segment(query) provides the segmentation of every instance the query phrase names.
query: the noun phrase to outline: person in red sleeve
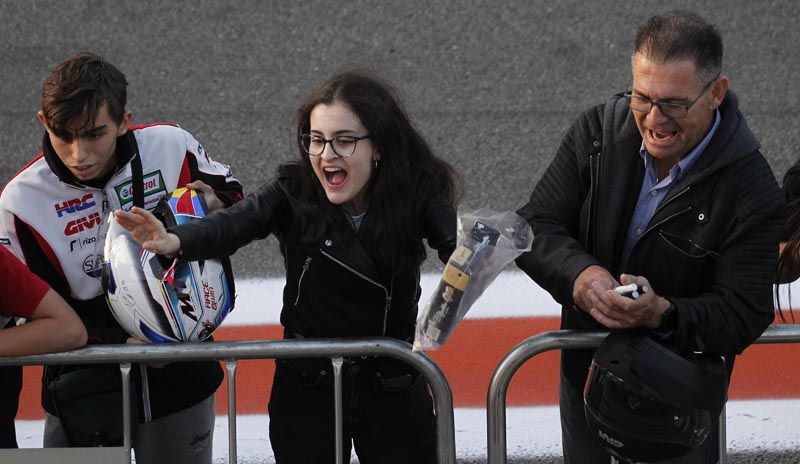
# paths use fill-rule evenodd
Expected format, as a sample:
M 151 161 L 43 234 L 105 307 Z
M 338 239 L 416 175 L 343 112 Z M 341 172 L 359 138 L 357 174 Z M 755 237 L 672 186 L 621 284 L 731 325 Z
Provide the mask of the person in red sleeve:
M 87 340 L 86 330 L 80 319 L 66 302 L 44 282 L 29 270 L 4 247 L 0 246 L 0 327 L 5 327 L 0 332 L 0 357 L 41 354 L 67 350 L 83 346 Z M 22 371 L 20 366 L 0 367 L 0 394 L 3 399 L 0 403 L 0 448 L 17 448 L 14 421 L 18 407 L 18 400 L 21 389 Z M 28 322 L 16 326 L 14 318 L 24 318 Z

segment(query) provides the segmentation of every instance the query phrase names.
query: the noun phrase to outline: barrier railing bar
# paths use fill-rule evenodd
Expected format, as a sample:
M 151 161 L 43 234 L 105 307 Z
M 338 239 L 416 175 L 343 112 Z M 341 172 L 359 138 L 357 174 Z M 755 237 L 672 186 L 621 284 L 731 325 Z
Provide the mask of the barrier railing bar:
M 60 353 L 18 357 L 0 357 L 0 366 L 16 365 L 132 363 L 169 362 L 238 359 L 256 359 L 325 357 L 330 358 L 360 356 L 387 356 L 407 363 L 420 372 L 429 384 L 436 411 L 437 455 L 439 464 L 455 464 L 455 442 L 452 392 L 445 376 L 437 364 L 425 354 L 411 351 L 411 345 L 402 341 L 384 338 L 362 338 L 358 339 L 301 339 L 172 344 L 97 345 Z M 229 428 L 235 421 L 235 413 L 234 420 L 229 422 Z M 234 441 L 228 446 L 236 446 Z
M 556 349 L 568 349 L 597 348 L 609 332 L 599 331 L 558 330 L 537 334 L 521 342 L 509 351 L 496 368 L 491 378 L 487 395 L 487 446 L 488 464 L 507 464 L 506 424 L 506 396 L 510 380 L 522 364 L 532 357 L 544 352 Z M 754 344 L 800 343 L 800 325 L 770 325 Z M 720 464 L 725 464 L 726 458 L 725 415 L 720 417 Z
M 538 354 L 555 349 L 565 348 L 588 348 L 598 346 L 608 332 L 593 332 L 570 330 L 562 330 L 541 333 L 524 340 L 514 347 L 500 362 L 492 375 L 487 396 L 487 451 L 489 464 L 507 462 L 506 427 L 506 395 L 511 378 L 525 361 Z
M 225 361 L 227 374 L 228 424 L 229 445 L 228 464 L 234 464 L 238 462 L 237 441 L 236 406 L 236 381 L 237 359 L 226 359 Z

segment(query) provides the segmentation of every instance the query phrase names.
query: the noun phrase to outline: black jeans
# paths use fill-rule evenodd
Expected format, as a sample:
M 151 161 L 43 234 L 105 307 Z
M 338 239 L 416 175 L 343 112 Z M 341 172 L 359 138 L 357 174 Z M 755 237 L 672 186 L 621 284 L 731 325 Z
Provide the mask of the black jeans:
M 436 462 L 435 426 L 432 400 L 426 384 L 420 375 L 408 368 L 398 368 L 390 359 L 372 358 L 368 360 L 346 361 L 342 372 L 343 396 L 343 444 L 345 462 L 349 462 L 352 443 L 361 464 L 424 464 Z M 269 403 L 270 439 L 277 464 L 317 464 L 335 462 L 335 429 L 333 377 L 329 360 L 308 359 L 304 360 L 278 360 Z
M 19 396 L 22 385 L 22 366 L 5 366 L 0 368 L 0 406 L 0 448 L 17 448 L 14 420 L 18 410 Z M 11 327 L 15 326 L 15 322 L 13 318 L 5 327 Z
M 612 456 L 599 446 L 590 432 L 585 418 L 583 396 L 583 385 L 579 388 L 574 387 L 562 374 L 560 381 L 559 396 L 562 433 L 562 446 L 565 464 L 609 464 Z M 708 439 L 699 447 L 686 456 L 666 461 L 659 461 L 659 464 L 713 464 L 718 462 L 718 427 L 715 426 Z
M 0 368 L 0 398 L 3 398 L 0 402 L 0 448 L 17 448 L 14 420 L 17 413 L 22 381 L 22 368 L 19 366 L 5 366 Z

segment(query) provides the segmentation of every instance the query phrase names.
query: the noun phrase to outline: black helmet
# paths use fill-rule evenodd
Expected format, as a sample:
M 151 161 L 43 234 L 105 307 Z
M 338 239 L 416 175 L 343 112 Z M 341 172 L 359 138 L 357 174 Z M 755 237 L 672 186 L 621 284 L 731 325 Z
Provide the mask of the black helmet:
M 653 340 L 643 333 L 634 331 L 613 331 L 603 342 L 595 353 L 584 392 L 585 414 L 590 432 L 604 449 L 619 458 L 629 462 L 655 462 L 685 455 L 705 441 L 717 422 L 725 401 L 727 384 L 724 364 L 720 356 L 694 356 L 686 359 L 672 349 Z

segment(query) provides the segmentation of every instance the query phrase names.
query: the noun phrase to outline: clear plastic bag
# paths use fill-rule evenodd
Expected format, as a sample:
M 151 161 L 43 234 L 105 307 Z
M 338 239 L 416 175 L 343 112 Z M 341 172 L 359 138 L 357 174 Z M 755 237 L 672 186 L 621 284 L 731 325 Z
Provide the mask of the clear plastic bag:
M 508 264 L 523 253 L 531 249 L 533 235 L 529 224 L 514 212 L 498 212 L 487 209 L 469 210 L 460 207 L 458 217 L 457 246 L 445 267 L 439 284 L 427 303 L 417 322 L 413 351 L 436 349 L 445 343 L 469 309 Z

